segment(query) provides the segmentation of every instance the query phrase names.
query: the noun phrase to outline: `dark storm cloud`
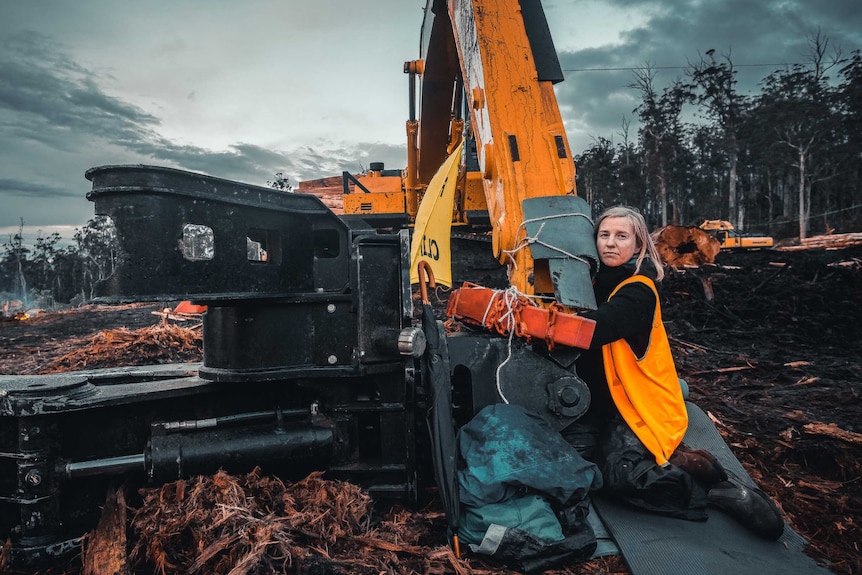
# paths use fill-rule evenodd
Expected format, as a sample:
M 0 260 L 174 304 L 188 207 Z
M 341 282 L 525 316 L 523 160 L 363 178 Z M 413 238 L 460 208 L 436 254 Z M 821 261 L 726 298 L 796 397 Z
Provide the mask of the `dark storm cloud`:
M 377 143 L 371 144 L 330 145 L 325 147 L 305 146 L 289 151 L 277 151 L 246 143 L 233 144 L 228 151 L 213 151 L 193 146 L 182 146 L 164 139 L 131 143 L 128 147 L 143 156 L 171 163 L 186 169 L 257 184 L 262 184 L 273 179 L 276 173 L 282 173 L 290 177 L 292 181 L 312 179 L 340 174 L 345 170 L 355 173 L 365 169 L 370 161 L 389 161 L 389 165 L 400 169 L 406 161 L 406 146 L 394 146 Z
M 67 217 L 74 223 L 83 223 L 93 210 L 82 197 L 86 186 L 81 174 L 89 167 L 111 163 L 139 163 L 165 165 L 263 185 L 281 171 L 292 179 L 309 179 L 338 174 L 343 170 L 359 171 L 361 164 L 381 160 L 400 165 L 395 159 L 406 158 L 406 147 L 373 144 L 318 146 L 283 152 L 248 143 L 236 143 L 223 152 L 177 143 L 159 134 L 159 118 L 105 92 L 102 85 L 111 81 L 110 76 L 80 66 L 65 54 L 63 48 L 38 32 L 18 32 L 5 41 L 0 56 L 0 183 L 0 199 L 4 199 L 0 227 L 12 225 L 20 216 L 33 223 L 63 223 Z M 17 213 L 28 206 L 27 213 Z
M 150 127 L 158 124 L 157 118 L 106 94 L 96 84 L 93 73 L 73 63 L 62 52 L 49 52 L 50 41 L 36 32 L 23 32 L 17 34 L 5 43 L 0 63 L 0 107 L 13 112 L 19 116 L 18 134 L 46 142 L 45 130 L 55 133 L 73 130 L 78 133 L 87 133 L 102 137 L 119 137 L 131 140 L 147 137 Z M 24 133 L 28 125 L 32 127 L 30 133 Z
M 69 195 L 68 189 L 64 187 L 39 185 L 28 181 L 11 178 L 0 178 L 0 189 L 12 195 L 24 196 L 35 195 L 42 197 L 60 197 Z
M 158 164 L 262 185 L 280 171 L 296 181 L 365 170 L 371 162 L 384 162 L 387 168 L 398 169 L 406 164 L 406 145 L 312 140 L 317 134 L 367 140 L 391 125 L 368 111 L 374 97 L 342 89 L 350 84 L 323 85 L 322 79 L 340 75 L 320 66 L 341 62 L 350 43 L 316 3 L 275 3 L 301 6 L 317 19 L 316 36 L 330 34 L 317 52 L 307 48 L 300 55 L 314 54 L 321 75 L 299 74 L 291 90 L 281 91 L 256 74 L 256 65 L 271 60 L 273 47 L 296 48 L 267 42 L 255 51 L 243 42 L 222 53 L 214 49 L 201 56 L 200 47 L 225 45 L 222 29 L 233 30 L 237 13 L 220 6 L 206 13 L 207 23 L 192 34 L 186 25 L 181 28 L 147 27 L 148 34 L 126 33 L 126 26 L 149 22 L 176 23 L 178 14 L 191 14 L 197 9 L 187 3 L 174 3 L 160 12 L 156 7 L 93 1 L 78 3 L 56 0 L 46 3 L 10 2 L 0 21 L 0 227 L 15 224 L 21 215 L 31 223 L 84 223 L 93 210 L 83 197 L 89 184 L 82 176 L 87 167 L 123 163 Z M 579 2 L 544 0 L 555 5 L 559 17 L 571 19 L 570 37 L 589 25 L 590 49 L 562 49 L 559 56 L 567 78 L 556 90 L 574 154 L 580 153 L 598 136 L 620 142 L 623 120 L 632 122 L 628 138 L 637 138 L 634 110 L 639 101 L 631 68 L 654 65 L 658 90 L 684 74 L 683 67 L 714 48 L 717 58 L 728 52 L 737 66 L 740 92 L 757 91 L 759 82 L 777 67 L 748 65 L 806 61 L 809 37 L 819 30 L 846 55 L 862 46 L 862 12 L 855 1 L 747 0 L 608 0 Z M 277 114 L 279 108 L 308 108 L 308 117 L 297 123 L 297 142 L 268 147 L 262 140 L 284 142 L 284 129 L 267 133 L 265 108 L 272 110 L 272 124 L 291 125 Z M 362 78 L 377 89 L 390 74 L 373 61 L 375 72 Z M 309 20 L 302 18 L 302 30 L 280 33 L 278 37 L 302 38 Z M 602 46 L 591 39 L 606 27 L 612 31 Z M 393 37 L 412 36 L 419 30 L 397 27 Z M 608 12 L 614 22 L 597 20 L 590 10 Z M 558 47 L 574 45 L 571 38 L 555 38 Z M 49 31 L 70 42 L 69 46 L 52 41 Z M 192 124 L 199 119 L 210 129 L 195 131 Z M 200 142 L 217 141 L 219 150 L 208 149 Z M 100 27 L 85 33 L 84 23 Z M 281 99 L 255 99 L 277 93 Z M 183 74 L 194 77 L 194 81 L 180 82 Z M 24 27 L 40 29 L 41 33 L 22 31 Z M 339 118 L 333 130 L 328 117 Z M 350 56 L 364 54 L 365 45 Z M 251 105 L 236 104 L 247 97 Z M 252 17 L 246 24 L 260 26 Z M 348 25 L 353 32 L 359 20 Z M 311 103 L 323 105 L 321 113 Z
M 185 169 L 223 177 L 241 180 L 252 183 L 263 183 L 262 178 L 271 177 L 270 166 L 285 163 L 286 159 L 282 154 L 247 144 L 238 144 L 225 151 L 214 151 L 191 145 L 180 145 L 166 139 L 154 137 L 125 143 L 126 147 L 140 156 L 161 164 L 165 163 Z
M 827 58 L 839 51 L 845 58 L 852 51 L 862 48 L 862 12 L 855 1 L 839 0 L 816 4 L 789 0 L 703 2 L 696 0 L 649 1 L 645 0 L 607 0 L 606 4 L 618 7 L 621 17 L 626 9 L 647 15 L 643 22 L 598 48 L 560 52 L 561 65 L 565 71 L 566 81 L 557 87 L 557 91 L 575 153 L 580 153 L 592 139 L 602 137 L 620 141 L 621 118 L 626 117 L 634 123 L 633 109 L 639 102 L 639 92 L 629 87 L 635 79 L 633 70 L 612 70 L 612 68 L 643 68 L 649 64 L 656 72 L 655 85 L 660 90 L 677 78 L 684 78 L 686 66 L 700 61 L 710 49 L 715 50 L 714 57 L 723 62 L 728 56 L 737 71 L 737 90 L 746 95 L 759 93 L 759 83 L 772 72 L 783 68 L 783 64 L 811 62 L 811 39 L 818 34 L 828 41 Z M 636 129 L 632 127 L 629 137 L 636 137 Z

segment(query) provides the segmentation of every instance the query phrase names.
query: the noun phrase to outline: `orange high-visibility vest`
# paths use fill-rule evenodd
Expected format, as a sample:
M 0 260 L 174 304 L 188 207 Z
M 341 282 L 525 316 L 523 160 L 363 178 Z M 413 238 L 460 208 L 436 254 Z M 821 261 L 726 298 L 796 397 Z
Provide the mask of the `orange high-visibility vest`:
M 612 399 L 624 420 L 649 451 L 655 456 L 657 464 L 664 465 L 682 440 L 687 428 L 688 420 L 685 404 L 666 332 L 662 322 L 659 297 L 654 282 L 645 276 L 636 275 L 620 283 L 614 290 L 609 299 L 624 285 L 635 282 L 640 282 L 650 287 L 656 297 L 656 303 L 649 343 L 643 357 L 637 358 L 625 339 L 620 339 L 603 346 L 604 367 Z

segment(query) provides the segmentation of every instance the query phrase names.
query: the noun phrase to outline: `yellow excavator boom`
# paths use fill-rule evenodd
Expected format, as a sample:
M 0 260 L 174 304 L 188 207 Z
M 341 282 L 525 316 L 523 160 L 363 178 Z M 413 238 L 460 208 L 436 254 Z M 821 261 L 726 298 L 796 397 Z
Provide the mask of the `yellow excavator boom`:
M 423 26 L 420 59 L 406 62 L 403 71 L 409 75 L 410 112 L 406 127 L 408 164 L 398 180 L 378 164 L 355 182 L 360 191 L 344 195 L 344 216 L 361 217 L 377 227 L 413 224 L 422 197 L 435 174 L 465 135 L 467 143 L 452 210 L 452 224 L 490 232 L 493 256 L 507 268 L 509 283 L 523 294 L 552 300 L 570 308 L 587 309 L 595 307 L 590 278 L 597 265 L 589 206 L 575 192 L 575 166 L 553 87 L 564 78 L 540 0 L 428 0 Z
M 429 4 L 422 44 L 426 45 L 419 120 L 417 182 L 425 186 L 446 157 L 463 120 L 477 165 L 470 171 L 468 156 L 463 198 L 474 199 L 477 183 L 483 191 L 494 256 L 509 269 L 510 283 L 524 294 L 556 294 L 567 305 L 575 305 L 588 289 L 591 261 L 572 261 L 569 256 L 590 251 L 591 231 L 586 204 L 576 196 L 574 163 L 553 86 L 564 79 L 541 4 L 538 0 L 431 0 Z M 545 244 L 558 258 L 536 253 L 539 244 Z M 588 241 L 572 241 L 578 230 L 587 230 Z M 536 242 L 536 227 L 541 228 L 548 242 Z M 576 284 L 581 284 L 573 300 L 565 295 Z M 470 208 L 462 210 L 470 221 Z M 569 259 L 567 265 L 555 260 Z

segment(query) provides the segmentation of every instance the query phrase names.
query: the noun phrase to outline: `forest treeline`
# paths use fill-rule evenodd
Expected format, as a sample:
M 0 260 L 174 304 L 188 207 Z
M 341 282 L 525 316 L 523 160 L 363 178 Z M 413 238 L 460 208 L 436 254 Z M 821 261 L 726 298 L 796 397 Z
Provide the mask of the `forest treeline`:
M 640 208 L 653 228 L 669 224 L 696 225 L 707 219 L 729 219 L 738 229 L 785 238 L 835 232 L 849 232 L 862 230 L 862 201 L 858 192 L 862 167 L 862 59 L 858 49 L 845 58 L 820 33 L 810 36 L 808 61 L 774 71 L 761 81 L 761 91 L 754 96 L 738 93 L 735 67 L 730 52 L 720 56 L 711 50 L 666 88 L 658 90 L 654 82 L 656 70 L 648 66 L 636 70 L 631 87 L 641 94 L 635 113 L 641 124 L 634 139 L 630 138 L 625 120 L 616 144 L 609 138 L 599 138 L 576 159 L 578 192 L 593 206 L 594 213 L 607 206 L 623 203 Z
M 116 231 L 111 220 L 98 215 L 81 228 L 75 230 L 72 244 L 63 246 L 63 238 L 56 232 L 46 236 L 38 235 L 35 239 L 23 237 L 23 221 L 18 232 L 9 236 L 3 243 L 0 255 L 0 303 L 13 308 L 17 306 L 53 308 L 60 304 L 79 304 L 89 302 L 95 297 L 98 284 L 111 276 L 119 262 Z
M 630 87 L 640 93 L 639 105 L 634 111 L 641 125 L 632 139 L 625 120 L 621 126 L 621 141 L 601 137 L 575 159 L 578 193 L 590 203 L 594 215 L 610 205 L 625 204 L 640 208 L 652 229 L 669 224 L 696 225 L 706 219 L 726 219 L 745 232 L 771 235 L 777 239 L 804 238 L 808 235 L 862 230 L 862 201 L 858 192 L 862 167 L 862 57 L 858 49 L 845 58 L 819 33 L 809 38 L 809 61 L 776 70 L 763 79 L 758 95 L 742 95 L 737 88 L 736 71 L 730 53 L 718 56 L 711 50 L 668 86 L 658 90 L 655 81 L 656 70 L 648 66 L 636 70 Z M 71 302 L 88 302 L 95 296 L 97 285 L 112 275 L 117 264 L 116 235 L 109 219 L 96 218 L 74 233 L 74 243 L 63 248 L 60 235 L 25 239 L 20 232 L 3 243 L 0 255 L 0 299 L 20 299 L 42 307 Z

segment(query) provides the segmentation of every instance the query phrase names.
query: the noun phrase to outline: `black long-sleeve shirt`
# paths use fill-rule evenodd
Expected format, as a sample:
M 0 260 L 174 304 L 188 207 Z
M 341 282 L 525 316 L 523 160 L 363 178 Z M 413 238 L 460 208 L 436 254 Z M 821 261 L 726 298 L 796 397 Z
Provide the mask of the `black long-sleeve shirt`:
M 654 313 L 658 302 L 652 290 L 642 283 L 632 283 L 623 287 L 608 301 L 609 296 L 620 283 L 634 274 L 634 262 L 615 267 L 601 267 L 594 278 L 594 291 L 599 309 L 582 315 L 597 322 L 590 349 L 583 351 L 576 363 L 577 374 L 587 383 L 591 393 L 589 413 L 600 416 L 612 412 L 613 406 L 603 364 L 602 346 L 622 338 L 627 341 L 637 357 L 641 357 L 646 351 L 649 341 Z M 645 259 L 638 274 L 655 280 L 656 270 L 651 261 Z

